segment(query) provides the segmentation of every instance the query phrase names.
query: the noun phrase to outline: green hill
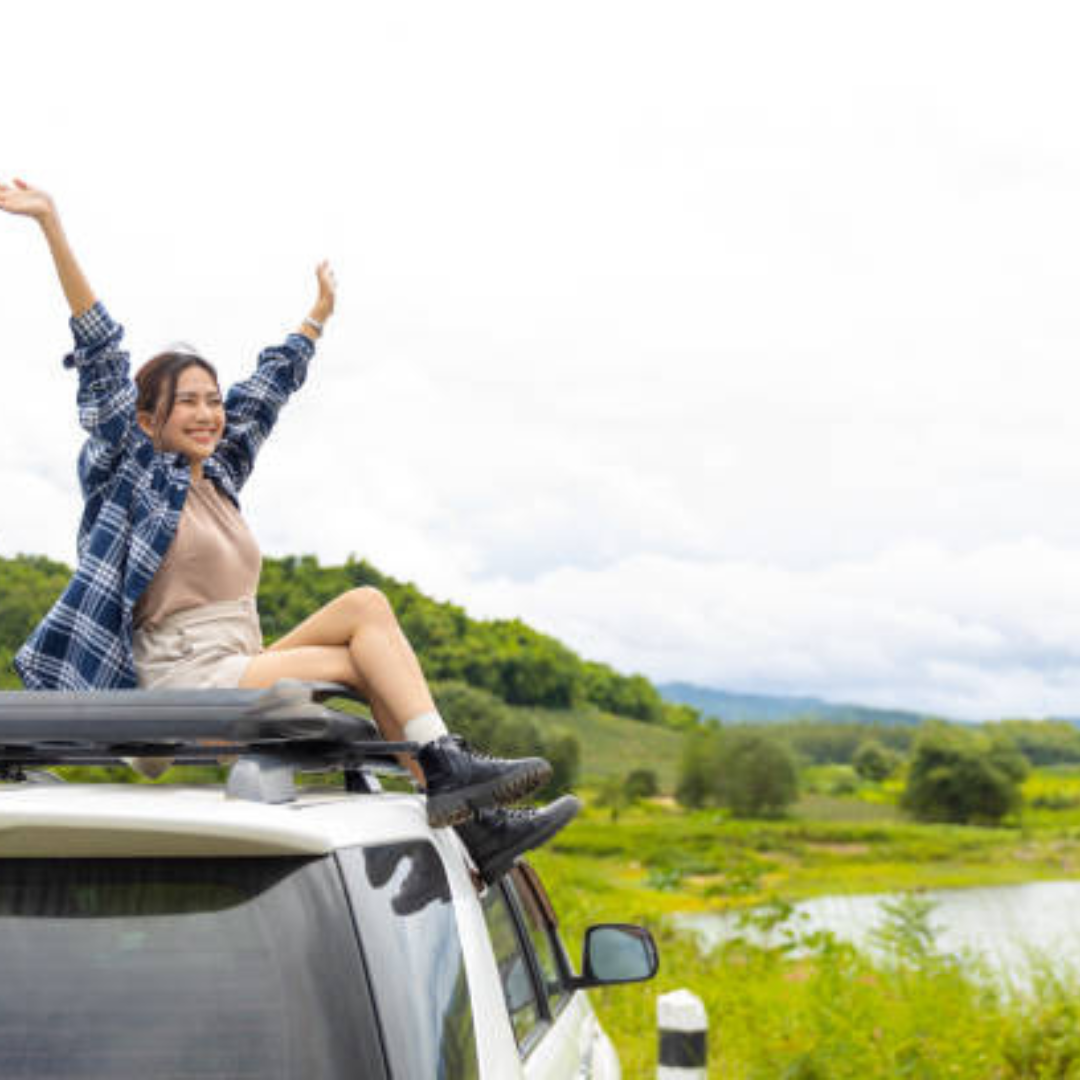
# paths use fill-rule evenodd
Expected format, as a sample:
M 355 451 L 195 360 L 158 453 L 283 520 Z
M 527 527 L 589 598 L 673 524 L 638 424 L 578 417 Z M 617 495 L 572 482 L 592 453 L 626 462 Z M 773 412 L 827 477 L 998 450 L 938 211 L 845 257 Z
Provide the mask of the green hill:
M 580 781 L 587 783 L 615 776 L 624 777 L 635 769 L 646 768 L 655 770 L 662 792 L 674 792 L 683 737 L 680 732 L 661 726 L 648 725 L 594 709 L 580 709 L 562 712 L 549 710 L 526 710 L 539 725 L 548 729 L 561 728 L 574 735 L 580 746 Z
M 581 658 L 562 643 L 516 619 L 481 620 L 470 618 L 461 606 L 433 600 L 414 585 L 383 574 L 366 561 L 350 558 L 341 566 L 323 566 L 313 556 L 264 558 L 258 598 L 263 631 L 269 642 L 275 640 L 333 598 L 360 586 L 375 586 L 387 595 L 430 680 L 461 681 L 490 693 L 510 705 L 566 709 L 586 704 L 648 723 L 685 719 L 685 709 L 665 703 L 652 683 L 640 675 L 619 673 L 609 666 Z M 61 563 L 35 556 L 0 558 L 0 667 L 21 644 L 58 595 L 72 572 Z
M 602 778 L 644 767 L 655 769 L 664 789 L 673 789 L 681 737 L 676 729 L 696 723 L 695 711 L 666 701 L 644 676 L 621 674 L 607 665 L 585 660 L 561 643 L 517 620 L 479 620 L 469 617 L 460 606 L 433 600 L 412 584 L 391 578 L 364 561 L 350 559 L 340 566 L 323 566 L 312 556 L 264 559 L 258 599 L 263 632 L 271 642 L 338 595 L 361 586 L 374 586 L 386 593 L 452 727 L 483 747 L 499 754 L 541 753 L 550 759 L 556 770 L 555 788 L 566 788 L 578 778 Z M 48 609 L 71 575 L 68 566 L 40 557 L 0 558 L 0 687 L 17 688 L 20 684 L 10 665 L 11 656 Z

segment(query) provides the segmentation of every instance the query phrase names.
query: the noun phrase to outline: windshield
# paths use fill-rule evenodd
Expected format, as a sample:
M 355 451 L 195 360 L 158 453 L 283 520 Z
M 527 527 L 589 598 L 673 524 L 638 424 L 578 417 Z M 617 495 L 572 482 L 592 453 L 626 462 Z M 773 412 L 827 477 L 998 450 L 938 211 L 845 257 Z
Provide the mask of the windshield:
M 7 1080 L 129 1080 L 157 1077 L 197 1077 L 201 1080 L 337 1080 L 385 1076 L 382 1053 L 364 971 L 336 864 L 327 858 L 248 858 L 244 859 L 170 859 L 0 860 L 0 1075 Z

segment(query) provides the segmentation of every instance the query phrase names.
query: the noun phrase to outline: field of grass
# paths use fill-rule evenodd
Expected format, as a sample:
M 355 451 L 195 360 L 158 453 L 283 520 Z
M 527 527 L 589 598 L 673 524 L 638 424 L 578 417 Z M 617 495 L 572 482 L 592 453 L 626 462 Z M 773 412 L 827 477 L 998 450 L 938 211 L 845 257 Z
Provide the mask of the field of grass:
M 763 902 L 776 894 L 790 900 L 821 894 L 874 892 L 919 888 L 945 888 L 1067 878 L 1080 873 L 1080 827 L 992 828 L 919 824 L 895 818 L 895 809 L 862 804 L 879 818 L 841 820 L 837 799 L 824 799 L 829 818 L 813 819 L 805 816 L 819 797 L 810 797 L 800 806 L 798 816 L 774 821 L 738 821 L 718 811 L 685 811 L 663 800 L 623 811 L 615 822 L 608 810 L 589 809 L 541 855 L 551 861 L 567 860 L 595 869 L 607 892 L 618 892 L 626 903 L 644 904 L 649 911 L 726 909 Z M 853 798 L 848 802 L 857 814 L 864 808 Z
M 653 800 L 618 813 L 592 807 L 532 860 L 549 885 L 573 953 L 578 954 L 583 927 L 598 921 L 632 921 L 650 925 L 661 947 L 662 973 L 651 984 L 607 990 L 593 995 L 602 1022 L 619 1047 L 627 1080 L 655 1076 L 657 994 L 686 986 L 704 999 L 712 1024 L 710 1077 L 799 1080 L 914 1077 L 1016 1080 L 1080 1077 L 1080 985 L 1048 973 L 1024 1001 L 1010 1000 L 942 956 L 900 919 L 894 957 L 874 961 L 829 938 L 805 942 L 797 960 L 786 949 L 764 949 L 739 941 L 703 957 L 693 941 L 673 931 L 665 916 L 674 912 L 759 907 L 821 894 L 887 892 L 1072 878 L 1080 875 L 1080 814 L 1070 800 L 1080 794 L 1080 772 L 1038 770 L 1026 784 L 1029 805 L 1019 821 L 1002 828 L 913 824 L 898 815 L 894 791 L 854 790 L 845 795 L 827 794 L 834 776 L 818 777 L 789 818 L 775 821 L 736 821 L 717 811 L 684 812 L 667 800 Z
M 581 781 L 586 784 L 614 776 L 624 777 L 635 768 L 646 766 L 656 772 L 662 790 L 670 792 L 675 788 L 683 737 L 681 733 L 672 729 L 643 723 L 589 708 L 576 710 L 520 709 L 521 713 L 533 719 L 542 727 L 561 727 L 571 732 L 578 738 L 581 749 Z

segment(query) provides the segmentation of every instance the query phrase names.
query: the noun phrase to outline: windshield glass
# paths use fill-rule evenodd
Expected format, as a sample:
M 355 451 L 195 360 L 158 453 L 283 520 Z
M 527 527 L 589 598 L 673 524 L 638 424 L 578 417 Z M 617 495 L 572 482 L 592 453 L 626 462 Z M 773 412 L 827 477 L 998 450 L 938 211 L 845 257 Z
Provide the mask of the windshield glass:
M 176 1077 L 312 1080 L 386 1076 L 377 1030 L 349 911 L 334 861 L 323 858 L 249 858 L 241 859 L 128 859 L 0 860 L 0 1075 L 11 1080 L 86 1078 L 117 1080 Z

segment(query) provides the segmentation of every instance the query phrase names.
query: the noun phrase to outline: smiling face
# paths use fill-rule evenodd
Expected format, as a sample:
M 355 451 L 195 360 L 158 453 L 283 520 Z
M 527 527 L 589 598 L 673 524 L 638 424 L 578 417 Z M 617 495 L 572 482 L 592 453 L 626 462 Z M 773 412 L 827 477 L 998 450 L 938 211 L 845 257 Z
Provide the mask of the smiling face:
M 162 414 L 168 406 L 167 400 L 157 402 L 156 412 L 142 411 L 138 413 L 139 424 L 159 450 L 183 454 L 193 462 L 201 462 L 212 454 L 223 434 L 225 425 L 225 413 L 221 392 L 213 375 L 199 364 L 190 364 L 177 375 L 175 395 L 171 411 L 166 418 Z

